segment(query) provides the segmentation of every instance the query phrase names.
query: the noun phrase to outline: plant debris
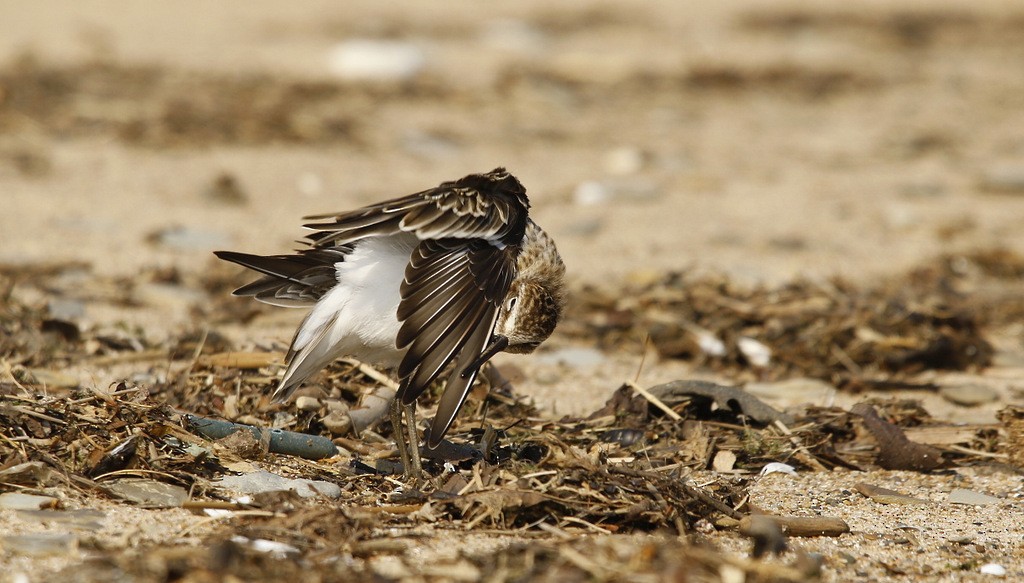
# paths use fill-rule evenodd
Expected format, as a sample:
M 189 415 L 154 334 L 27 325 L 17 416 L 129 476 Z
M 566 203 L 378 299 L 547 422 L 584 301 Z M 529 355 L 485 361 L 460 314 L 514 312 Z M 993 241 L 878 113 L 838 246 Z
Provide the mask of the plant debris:
M 647 337 L 662 358 L 683 358 L 713 369 L 771 379 L 802 376 L 824 379 L 839 387 L 861 388 L 882 382 L 897 382 L 923 370 L 945 369 L 962 370 L 984 367 L 991 362 L 993 348 L 982 332 L 987 322 L 1023 314 L 1024 302 L 1007 294 L 999 282 L 1016 277 L 1024 265 L 1024 259 L 1010 253 L 991 251 L 942 258 L 934 263 L 866 289 L 837 278 L 827 283 L 797 282 L 776 288 L 738 286 L 725 278 L 672 273 L 614 290 L 586 287 L 578 293 L 564 333 L 582 339 L 596 339 L 601 348 L 640 346 Z M 744 345 L 754 341 L 763 346 L 771 357 L 755 363 Z M 970 293 L 983 281 L 995 284 L 985 296 Z
M 391 477 L 400 471 L 386 420 L 367 412 L 389 399 L 393 386 L 386 376 L 358 362 L 340 361 L 327 368 L 292 407 L 270 403 L 265 396 L 281 366 L 279 350 L 236 347 L 214 328 L 181 331 L 164 339 L 152 339 L 141 329 L 55 319 L 45 301 L 22 301 L 24 289 L 70 302 L 106 302 L 131 308 L 139 304 L 138 286 L 157 279 L 217 297 L 234 284 L 216 272 L 192 279 L 173 274 L 144 274 L 141 282 L 66 279 L 69 272 L 88 273 L 87 265 L 0 269 L 8 290 L 0 321 L 5 332 L 0 345 L 0 479 L 21 488 L 57 489 L 78 504 L 95 497 L 150 507 L 181 507 L 217 513 L 209 519 L 223 522 L 203 535 L 208 553 L 176 554 L 175 549 L 139 548 L 125 557 L 151 556 L 144 564 L 111 556 L 92 566 L 150 576 L 151 571 L 196 569 L 242 577 L 257 565 L 267 573 L 296 576 L 284 563 L 298 558 L 316 566 L 317 578 L 362 577 L 374 572 L 366 562 L 341 566 L 332 560 L 339 548 L 361 560 L 406 553 L 411 534 L 424 527 L 546 538 L 487 558 L 467 556 L 454 563 L 469 579 L 498 568 L 527 575 L 542 566 L 575 576 L 616 578 L 624 575 L 615 548 L 575 540 L 577 534 L 673 533 L 682 538 L 653 542 L 648 555 L 630 563 L 629 572 L 660 574 L 734 569 L 769 580 L 805 580 L 821 567 L 796 553 L 786 565 L 738 559 L 703 546 L 702 528 L 736 529 L 755 539 L 755 556 L 780 552 L 784 545 L 752 521 L 777 528 L 785 536 L 838 536 L 850 529 L 843 520 L 827 516 L 762 516 L 747 503 L 747 491 L 765 464 L 786 464 L 803 472 L 880 467 L 927 471 L 992 454 L 999 445 L 992 426 L 947 427 L 937 424 L 915 403 L 896 400 L 867 402 L 852 409 L 807 407 L 798 412 L 779 412 L 740 388 L 686 379 L 647 388 L 626 382 L 602 407 L 586 416 L 547 420 L 513 392 L 501 375 L 482 375 L 499 383 L 469 400 L 476 412 L 459 420 L 450 443 L 424 457 L 431 479 L 413 489 Z M 752 295 L 741 310 L 730 285 L 721 285 L 718 300 L 698 285 L 686 292 L 720 308 L 719 322 L 744 314 L 743 336 L 758 324 L 777 331 L 799 325 L 809 303 L 793 299 L 765 305 L 773 317 L 756 316 Z M 103 388 L 55 388 L 50 382 L 68 366 L 126 367 L 132 379 Z M 907 328 L 900 334 L 959 334 L 979 343 L 982 317 L 915 310 L 934 330 Z M 873 338 L 872 380 L 917 383 L 887 355 Z M 640 299 L 633 322 L 661 320 L 668 304 Z M 771 341 L 771 367 L 795 364 L 781 341 L 788 332 Z M 567 324 L 570 331 L 594 326 L 596 315 L 575 314 Z M 934 447 L 910 442 L 904 431 L 934 439 Z M 604 327 L 603 341 L 627 329 Z M 828 329 L 822 314 L 810 330 Z M 435 392 L 422 403 L 428 416 Z

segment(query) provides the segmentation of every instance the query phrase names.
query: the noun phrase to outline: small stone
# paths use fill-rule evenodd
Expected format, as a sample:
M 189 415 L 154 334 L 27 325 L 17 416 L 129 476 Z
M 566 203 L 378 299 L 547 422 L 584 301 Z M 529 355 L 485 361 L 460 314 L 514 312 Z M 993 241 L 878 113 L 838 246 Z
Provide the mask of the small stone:
M 244 459 L 261 459 L 269 452 L 269 434 L 262 434 L 268 439 L 262 440 L 253 435 L 252 431 L 241 429 L 231 433 L 224 437 L 216 440 L 217 446 L 221 447 Z
M 44 484 L 49 481 L 53 473 L 50 467 L 43 462 L 34 461 L 15 465 L 0 471 L 0 482 L 8 484 L 32 485 L 39 484 Z
M 407 81 L 416 76 L 425 66 L 426 58 L 423 51 L 417 46 L 407 42 L 371 39 L 353 39 L 336 45 L 328 54 L 328 68 L 331 73 L 342 79 L 350 81 L 365 81 L 386 82 Z
M 7 492 L 0 495 L 0 508 L 19 510 L 37 510 L 56 507 L 59 503 L 58 499 L 46 496 L 33 495 L 16 492 Z
M 938 394 L 948 401 L 961 406 L 972 407 L 996 401 L 1000 397 L 999 393 L 992 388 L 982 384 L 971 383 L 959 385 L 941 387 Z
M 123 479 L 105 484 L 106 491 L 114 496 L 141 506 L 155 508 L 170 508 L 179 507 L 189 499 L 188 492 L 182 487 L 154 480 L 144 479 Z
M 734 452 L 726 450 L 720 450 L 715 455 L 712 462 L 712 469 L 717 472 L 731 472 L 734 468 L 737 458 L 736 454 Z
M 307 411 L 315 411 L 319 409 L 321 405 L 317 398 L 306 396 L 300 396 L 295 400 L 295 405 L 298 410 Z
M 969 536 L 957 536 L 955 537 L 951 537 L 946 540 L 951 543 L 961 545 L 968 545 L 972 543 L 974 539 Z
M 347 411 L 332 411 L 322 418 L 321 421 L 326 428 L 335 436 L 341 436 L 349 434 L 352 428 L 351 419 Z
M 981 493 L 965 489 L 955 489 L 949 494 L 948 503 L 971 505 L 986 505 L 999 503 L 1003 501 L 998 498 Z
M 859 483 L 854 486 L 858 492 L 876 502 L 889 505 L 907 505 L 930 504 L 929 500 L 912 497 L 896 491 L 865 483 Z

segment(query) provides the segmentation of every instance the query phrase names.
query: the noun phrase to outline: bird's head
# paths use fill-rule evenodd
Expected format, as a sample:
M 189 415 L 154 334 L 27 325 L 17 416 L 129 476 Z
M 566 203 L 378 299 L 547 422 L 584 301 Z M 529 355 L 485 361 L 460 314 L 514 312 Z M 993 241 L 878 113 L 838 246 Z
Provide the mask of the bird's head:
M 508 338 L 508 346 L 505 350 L 512 353 L 531 353 L 551 335 L 560 319 L 565 305 L 565 295 L 563 289 L 561 270 L 546 277 L 521 277 L 514 282 L 502 305 L 496 332 Z

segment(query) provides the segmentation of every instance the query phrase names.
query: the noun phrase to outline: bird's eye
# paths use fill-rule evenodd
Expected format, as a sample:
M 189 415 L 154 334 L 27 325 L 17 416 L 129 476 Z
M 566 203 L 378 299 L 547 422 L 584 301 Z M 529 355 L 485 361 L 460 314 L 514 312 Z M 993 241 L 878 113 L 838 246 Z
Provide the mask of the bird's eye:
M 514 308 L 517 302 L 517 297 L 514 296 L 508 300 L 507 305 L 507 311 L 511 312 Z

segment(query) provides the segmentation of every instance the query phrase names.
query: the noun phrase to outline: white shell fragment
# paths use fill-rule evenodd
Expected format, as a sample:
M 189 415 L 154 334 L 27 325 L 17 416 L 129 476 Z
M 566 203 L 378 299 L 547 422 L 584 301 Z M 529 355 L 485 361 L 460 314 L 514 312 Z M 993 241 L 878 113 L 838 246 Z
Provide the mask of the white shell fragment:
M 698 345 L 703 352 L 709 356 L 716 357 L 724 357 L 727 353 L 727 349 L 725 344 L 710 331 L 702 330 L 694 330 Z
M 982 574 L 991 575 L 1001 577 L 1006 575 L 1006 569 L 1001 565 L 993 563 L 988 563 L 979 567 L 979 572 Z
M 746 358 L 749 363 L 757 367 L 765 367 L 770 363 L 771 357 L 771 349 L 764 344 L 752 338 L 746 337 L 742 337 L 737 340 L 737 345 L 740 351 Z
M 244 546 L 246 546 L 257 552 L 266 553 L 276 558 L 284 558 L 289 554 L 295 554 L 299 553 L 299 549 L 291 545 L 266 539 L 250 539 L 241 535 L 236 535 L 231 537 L 232 542 Z
M 778 462 L 773 462 L 765 465 L 759 473 L 759 476 L 764 476 L 773 473 L 783 473 L 795 476 L 798 475 L 794 467 L 784 463 Z
M 426 59 L 422 50 L 411 43 L 394 41 L 367 39 L 354 39 L 336 45 L 331 51 L 328 57 L 328 65 L 330 72 L 342 79 L 352 81 L 369 81 L 384 82 L 405 81 L 411 79 L 423 69 Z

